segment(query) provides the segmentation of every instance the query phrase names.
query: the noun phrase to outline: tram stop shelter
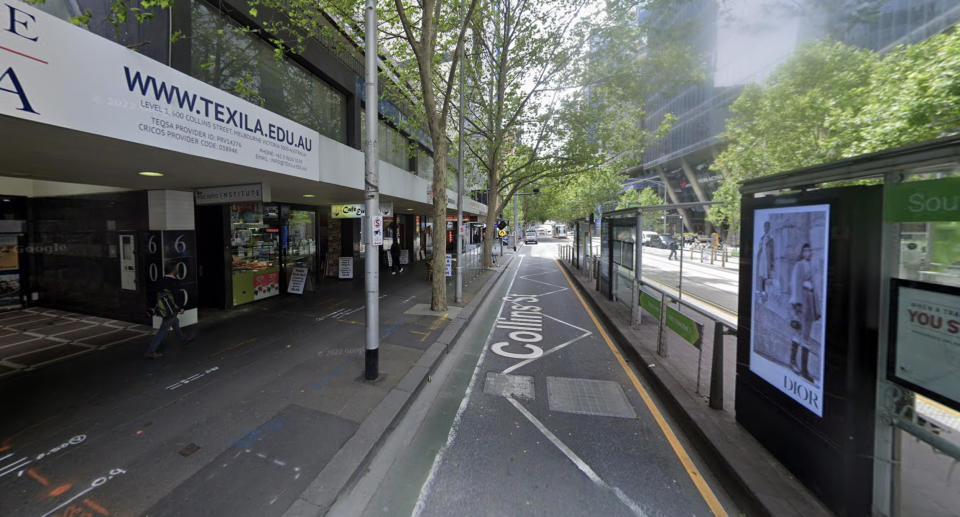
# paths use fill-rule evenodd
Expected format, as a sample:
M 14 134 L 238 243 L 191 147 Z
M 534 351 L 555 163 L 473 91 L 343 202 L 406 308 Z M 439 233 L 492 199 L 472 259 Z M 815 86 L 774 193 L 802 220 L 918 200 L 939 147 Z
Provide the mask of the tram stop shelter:
M 960 454 L 960 136 L 946 138 L 754 179 L 742 184 L 741 243 L 737 346 L 736 419 L 837 515 L 948 515 L 960 507 L 960 478 L 953 471 Z

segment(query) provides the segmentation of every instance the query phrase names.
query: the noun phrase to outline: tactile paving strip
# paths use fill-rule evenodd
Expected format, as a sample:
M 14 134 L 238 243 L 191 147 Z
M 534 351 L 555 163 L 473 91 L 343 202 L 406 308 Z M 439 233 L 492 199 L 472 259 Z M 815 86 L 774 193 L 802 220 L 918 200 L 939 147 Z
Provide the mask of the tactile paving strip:
M 487 372 L 484 387 L 484 393 L 497 396 L 512 396 L 531 400 L 535 400 L 535 393 L 533 377 L 527 376 L 511 375 L 507 375 L 494 372 Z
M 621 386 L 617 382 L 600 380 L 556 377 L 547 377 L 547 393 L 549 410 L 555 411 L 579 414 L 627 418 L 635 418 L 636 414 L 634 409 L 630 404 Z

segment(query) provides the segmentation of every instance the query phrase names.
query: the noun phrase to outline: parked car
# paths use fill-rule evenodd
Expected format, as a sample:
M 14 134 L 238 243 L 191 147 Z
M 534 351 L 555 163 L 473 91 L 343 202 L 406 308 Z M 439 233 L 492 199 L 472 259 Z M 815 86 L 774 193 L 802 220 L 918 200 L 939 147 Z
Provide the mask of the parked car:
M 537 244 L 538 240 L 537 231 L 535 230 L 526 230 L 524 237 L 524 244 Z
M 646 246 L 656 248 L 666 249 L 667 245 L 663 242 L 659 234 L 654 234 L 648 238 L 646 242 Z
M 658 235 L 655 231 L 642 231 L 642 237 L 641 244 L 647 246 L 651 246 L 650 239 Z
M 669 249 L 671 245 L 677 241 L 672 235 L 666 234 L 659 234 L 658 236 L 661 243 L 663 249 Z

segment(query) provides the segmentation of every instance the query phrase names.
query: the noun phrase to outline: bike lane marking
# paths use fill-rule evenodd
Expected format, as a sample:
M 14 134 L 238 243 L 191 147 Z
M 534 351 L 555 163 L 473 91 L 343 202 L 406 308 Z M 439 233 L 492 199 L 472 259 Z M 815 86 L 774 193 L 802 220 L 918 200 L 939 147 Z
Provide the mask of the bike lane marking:
M 663 416 L 655 403 L 634 373 L 629 367 L 623 357 L 602 326 L 580 293 L 574 286 L 572 280 L 562 266 L 557 261 L 557 266 L 574 292 L 611 351 L 637 391 L 649 411 L 652 415 L 694 484 L 713 514 L 719 517 L 728 517 L 727 513 L 687 453 L 674 432 Z

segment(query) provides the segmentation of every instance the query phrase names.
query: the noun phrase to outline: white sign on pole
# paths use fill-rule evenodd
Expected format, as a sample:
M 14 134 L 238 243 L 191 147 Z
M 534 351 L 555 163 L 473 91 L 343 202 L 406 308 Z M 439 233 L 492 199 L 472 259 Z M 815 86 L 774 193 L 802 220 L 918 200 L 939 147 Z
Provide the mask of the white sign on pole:
M 335 219 L 356 218 L 363 217 L 366 213 L 364 203 L 352 203 L 350 204 L 337 204 L 331 205 L 331 217 Z M 393 216 L 393 206 L 392 201 L 380 201 L 380 215 L 387 217 Z
M 293 267 L 288 287 L 288 293 L 303 294 L 304 288 L 308 274 L 308 267 Z
M 401 265 L 405 265 L 409 264 L 409 250 L 404 249 L 400 251 L 399 261 Z
M 353 279 L 353 257 L 339 257 L 339 279 Z
M 377 216 L 374 218 L 373 239 L 373 246 L 379 246 L 383 245 L 383 216 Z
M 450 254 L 446 254 L 446 276 L 448 277 L 452 276 L 452 255 Z
M 11 52 L 3 64 L 2 84 L 5 91 L 0 100 L 0 114 L 216 160 L 313 180 L 319 180 L 319 133 L 138 53 L 26 4 L 14 0 L 4 6 L 3 12 L 9 19 L 2 23 L 7 30 L 0 31 L 0 46 Z

